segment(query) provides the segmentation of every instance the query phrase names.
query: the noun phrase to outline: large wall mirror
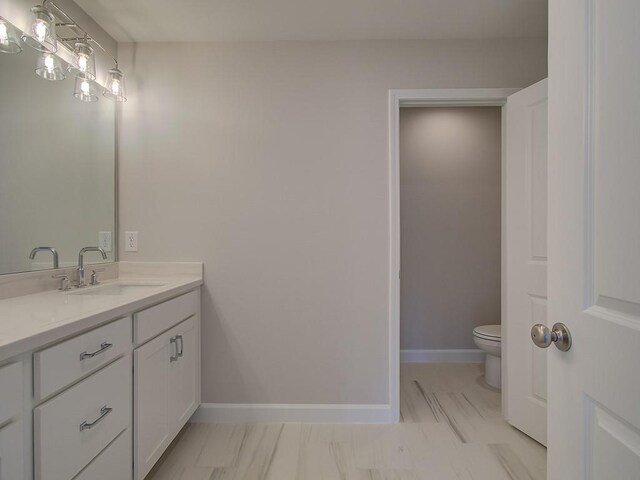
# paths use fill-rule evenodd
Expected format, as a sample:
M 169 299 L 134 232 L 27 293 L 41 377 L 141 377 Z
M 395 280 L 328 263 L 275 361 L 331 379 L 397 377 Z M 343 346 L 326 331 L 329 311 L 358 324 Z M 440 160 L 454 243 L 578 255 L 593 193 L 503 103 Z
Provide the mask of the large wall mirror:
M 57 250 L 60 267 L 76 266 L 80 248 L 87 246 L 104 246 L 110 263 L 116 260 L 115 209 L 115 103 L 100 96 L 97 102 L 83 102 L 74 98 L 74 74 L 66 71 L 66 64 L 62 62 L 66 75 L 65 80 L 49 81 L 34 74 L 40 53 L 24 45 L 20 54 L 0 53 L 0 99 L 2 122 L 0 130 L 0 274 L 53 268 L 53 254 L 41 251 L 31 260 L 30 253 L 35 247 L 53 247 Z M 99 254 L 89 253 L 85 261 L 93 263 L 104 261 Z

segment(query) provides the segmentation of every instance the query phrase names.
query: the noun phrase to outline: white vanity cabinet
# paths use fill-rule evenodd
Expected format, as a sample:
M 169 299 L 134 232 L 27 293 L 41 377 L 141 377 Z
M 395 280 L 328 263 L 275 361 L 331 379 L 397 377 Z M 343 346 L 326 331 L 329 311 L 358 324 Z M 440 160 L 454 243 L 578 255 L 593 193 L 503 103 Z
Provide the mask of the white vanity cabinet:
M 24 478 L 24 450 L 23 427 L 21 416 L 23 405 L 23 362 L 14 362 L 0 367 L 0 480 L 11 480 Z
M 95 458 L 116 438 L 131 425 L 131 357 L 127 355 L 113 363 L 57 396 L 34 409 L 34 460 L 37 480 L 68 480 L 73 478 Z
M 84 475 L 89 466 L 106 462 L 103 458 L 107 453 L 116 451 L 107 447 L 125 432 L 130 432 L 132 424 L 132 317 L 127 316 L 33 353 L 33 375 L 34 397 L 33 420 L 33 459 L 35 480 L 71 480 Z M 111 476 L 112 480 L 132 480 L 131 444 L 127 454 L 119 454 L 115 462 L 129 464 L 128 472 Z
M 55 338 L 49 337 L 14 356 L 8 356 L 0 361 L 0 480 L 142 480 L 200 405 L 200 283 L 197 278 L 186 282 L 191 289 L 169 290 L 138 298 L 128 306 L 122 305 L 101 312 L 99 323 L 74 329 L 66 326 L 65 334 Z M 79 296 L 78 308 L 84 310 L 94 301 L 97 308 L 79 322 L 95 319 L 96 311 L 109 301 L 97 296 L 94 300 Z M 54 301 L 66 298 L 61 295 L 53 297 Z
M 141 480 L 145 477 L 180 430 L 199 406 L 200 400 L 200 304 L 199 291 L 194 291 L 134 315 L 134 337 L 146 342 L 134 349 L 134 479 Z

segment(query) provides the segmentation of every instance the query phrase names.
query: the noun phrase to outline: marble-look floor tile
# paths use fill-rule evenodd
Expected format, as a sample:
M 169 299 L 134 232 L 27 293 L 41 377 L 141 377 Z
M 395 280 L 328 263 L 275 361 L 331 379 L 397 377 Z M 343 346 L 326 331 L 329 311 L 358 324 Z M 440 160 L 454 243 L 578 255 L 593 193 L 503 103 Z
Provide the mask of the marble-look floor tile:
M 401 412 L 403 422 L 397 425 L 253 424 L 188 425 L 161 463 L 146 480 L 473 480 L 546 480 L 546 449 L 508 424 L 502 417 L 500 393 L 482 384 L 482 366 L 474 364 L 406 364 L 401 367 Z
M 293 479 L 300 478 L 298 473 L 299 467 L 300 450 L 303 443 L 303 426 L 299 424 L 285 424 L 276 446 L 271 465 L 265 480 L 272 480 Z

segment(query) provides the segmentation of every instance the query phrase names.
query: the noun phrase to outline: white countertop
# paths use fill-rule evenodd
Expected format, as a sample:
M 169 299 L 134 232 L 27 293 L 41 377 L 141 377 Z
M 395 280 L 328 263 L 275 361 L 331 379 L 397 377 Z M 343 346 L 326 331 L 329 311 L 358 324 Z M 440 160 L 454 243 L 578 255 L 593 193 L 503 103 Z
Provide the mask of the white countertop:
M 25 352 L 38 349 L 46 345 L 80 333 L 117 318 L 148 307 L 189 291 L 201 285 L 203 281 L 202 274 L 156 274 L 145 276 L 145 274 L 121 274 L 116 280 L 105 281 L 96 287 L 87 287 L 81 290 L 75 289 L 65 292 L 54 290 L 0 300 L 0 362 Z M 119 283 L 124 284 L 148 284 L 146 288 L 117 295 L 91 295 L 89 290 Z

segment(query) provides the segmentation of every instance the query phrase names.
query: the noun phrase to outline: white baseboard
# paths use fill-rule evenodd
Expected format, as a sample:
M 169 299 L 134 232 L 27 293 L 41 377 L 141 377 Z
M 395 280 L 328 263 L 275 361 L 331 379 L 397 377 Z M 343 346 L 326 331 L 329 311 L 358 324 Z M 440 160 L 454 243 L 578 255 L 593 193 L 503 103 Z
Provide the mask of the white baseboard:
M 402 363 L 482 363 L 485 359 L 485 353 L 479 349 L 452 349 L 448 350 L 401 350 L 400 357 Z
M 307 404 L 224 404 L 202 403 L 189 422 L 196 423 L 351 423 L 372 424 L 391 423 L 391 409 L 389 405 Z

